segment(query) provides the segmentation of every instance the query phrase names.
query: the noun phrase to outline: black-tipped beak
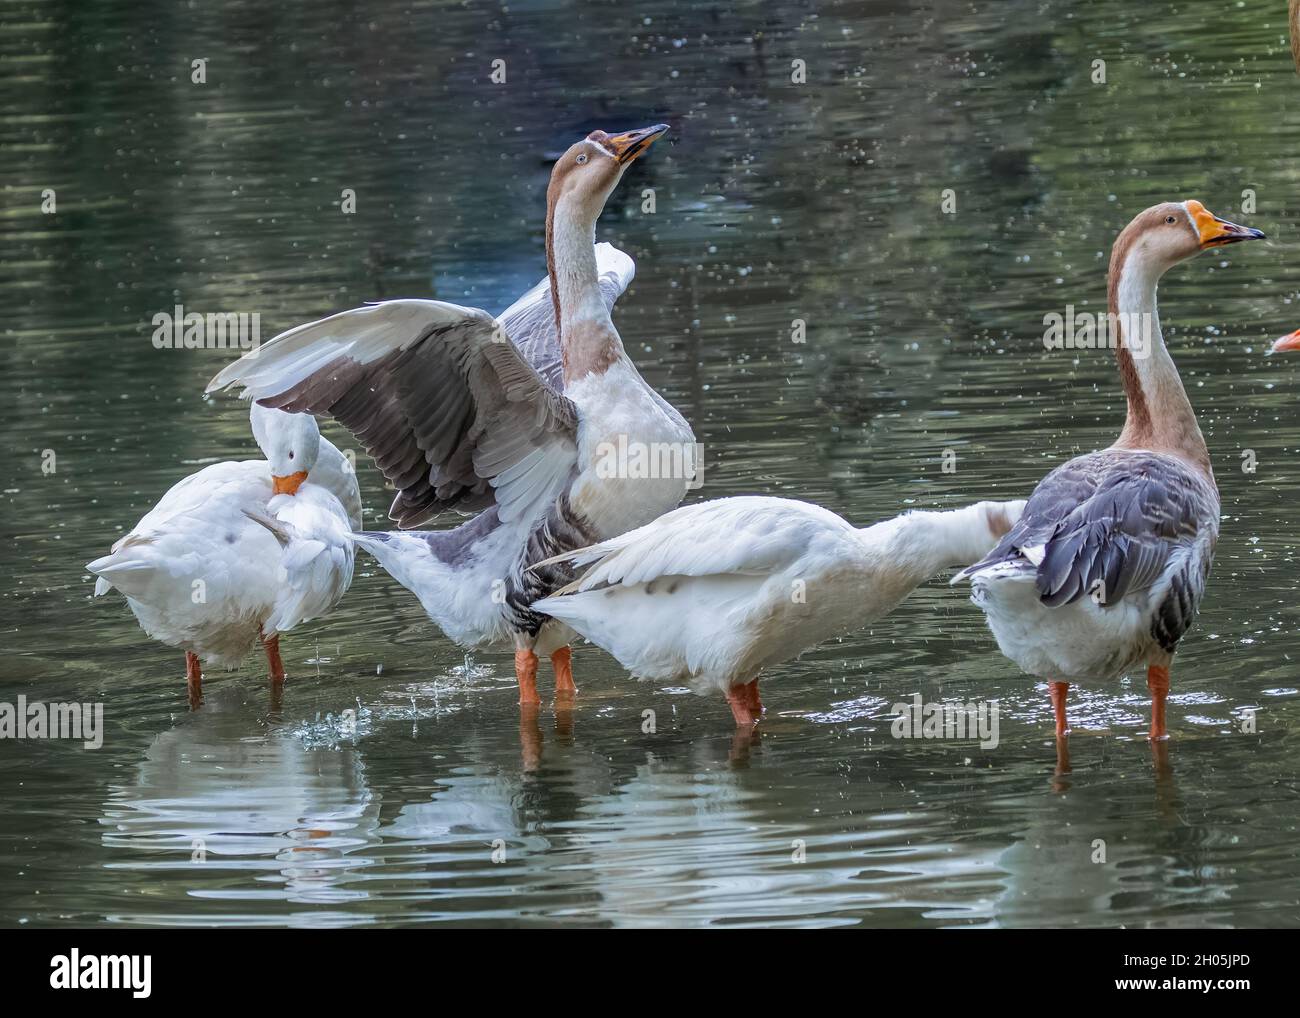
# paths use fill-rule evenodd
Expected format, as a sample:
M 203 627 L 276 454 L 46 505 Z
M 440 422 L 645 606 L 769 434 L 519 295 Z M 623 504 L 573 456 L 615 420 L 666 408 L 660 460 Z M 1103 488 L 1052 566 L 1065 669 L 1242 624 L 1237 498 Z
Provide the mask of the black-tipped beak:
M 1227 245 L 1247 240 L 1266 239 L 1264 232 L 1258 229 L 1243 226 L 1227 221 L 1215 218 L 1213 232 L 1207 237 L 1203 232 L 1202 239 L 1202 247 L 1214 247 Z
M 653 126 L 607 137 L 605 144 L 615 156 L 620 164 L 626 164 L 632 162 L 669 130 L 668 125 L 658 124 Z
M 1202 249 L 1227 245 L 1247 240 L 1266 239 L 1264 233 L 1257 229 L 1242 226 L 1222 219 L 1214 215 L 1199 202 L 1194 200 L 1190 200 L 1185 203 L 1196 227 Z

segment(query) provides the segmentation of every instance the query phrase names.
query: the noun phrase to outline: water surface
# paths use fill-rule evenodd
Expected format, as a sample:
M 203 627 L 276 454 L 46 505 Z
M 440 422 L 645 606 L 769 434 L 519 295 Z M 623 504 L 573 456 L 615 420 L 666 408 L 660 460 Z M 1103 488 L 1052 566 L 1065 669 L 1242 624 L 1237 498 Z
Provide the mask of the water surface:
M 1281 3 L 978 2 L 613 4 L 349 3 L 326 0 L 296 14 L 250 2 L 146 12 L 131 4 L 14 3 L 1 33 L 0 412 L 4 429 L 0 697 L 104 702 L 105 745 L 0 742 L 0 922 L 15 924 L 807 926 L 1290 925 L 1300 921 L 1296 506 L 1300 493 L 1300 361 L 1262 356 L 1270 339 L 1300 326 L 1300 131 Z M 808 498 L 863 524 L 906 509 L 1024 496 L 1051 465 L 1112 440 L 1125 408 L 1109 354 L 1044 352 L 1044 314 L 1105 307 L 1105 259 L 1118 228 L 1149 203 L 1192 196 L 1272 238 L 1204 256 L 1171 272 L 1160 289 L 1166 333 L 1208 437 L 1224 501 L 1222 535 L 1205 609 L 1175 666 L 1168 753 L 1152 756 L 1142 676 L 1074 695 L 1070 774 L 1058 774 L 1046 692 L 999 656 L 976 610 L 939 578 L 871 628 L 814 650 L 764 679 L 769 716 L 754 739 L 734 739 L 725 703 L 634 681 L 596 647 L 577 650 L 578 705 L 520 718 L 507 655 L 464 656 L 368 558 L 340 609 L 284 639 L 290 682 L 274 702 L 257 663 L 209 680 L 202 710 L 186 710 L 181 654 L 146 640 L 117 596 L 94 600 L 85 569 L 177 479 L 205 462 L 254 454 L 243 403 L 200 395 L 226 354 L 153 348 L 151 318 L 170 309 L 259 312 L 264 335 L 376 297 L 429 295 L 499 311 L 543 273 L 542 202 L 550 160 L 584 132 L 663 121 L 673 132 L 627 174 L 598 228 L 639 262 L 616 323 L 647 378 L 689 418 L 706 448 L 705 498 L 752 491 Z M 890 706 L 913 697 L 1000 703 L 1000 745 L 892 739 Z M 390 496 L 362 457 L 368 527 L 381 526 Z M 343 187 L 357 193 L 356 215 L 339 212 Z M 56 192 L 57 213 L 40 214 L 43 190 Z

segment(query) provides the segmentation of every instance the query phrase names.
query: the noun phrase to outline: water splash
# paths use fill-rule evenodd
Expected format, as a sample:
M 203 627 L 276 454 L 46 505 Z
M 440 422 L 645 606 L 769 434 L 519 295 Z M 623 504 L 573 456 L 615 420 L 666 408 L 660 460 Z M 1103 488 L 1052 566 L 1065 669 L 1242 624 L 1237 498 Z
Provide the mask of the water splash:
M 299 740 L 308 748 L 338 749 L 345 744 L 354 744 L 372 732 L 375 719 L 374 712 L 363 705 L 358 697 L 355 708 L 347 708 L 336 714 L 328 712 L 322 716 L 318 711 L 314 720 L 300 722 L 285 729 L 288 735 Z

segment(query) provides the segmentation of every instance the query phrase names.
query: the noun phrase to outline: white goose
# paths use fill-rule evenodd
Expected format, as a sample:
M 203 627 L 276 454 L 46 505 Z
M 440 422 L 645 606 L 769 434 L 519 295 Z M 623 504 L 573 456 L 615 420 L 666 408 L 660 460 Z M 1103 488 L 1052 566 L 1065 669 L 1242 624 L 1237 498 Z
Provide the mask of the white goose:
M 555 558 L 589 568 L 578 581 L 533 604 L 614 655 L 635 677 L 689 683 L 701 696 L 714 689 L 725 694 L 738 726 L 752 726 L 763 710 L 758 690 L 758 673 L 827 639 L 861 628 L 892 609 L 927 578 L 946 568 L 967 564 L 986 553 L 1019 517 L 1024 502 L 984 502 L 948 512 L 914 511 L 861 530 L 820 506 L 777 497 L 741 496 L 694 504 L 676 510 L 632 532 Z
M 1048 474 L 1035 489 L 1020 520 L 989 555 L 953 578 L 972 580 L 972 600 L 983 609 L 1001 651 L 1027 673 L 1048 679 L 1059 738 L 1068 734 L 1065 705 L 1069 682 L 1103 682 L 1145 664 L 1152 701 L 1151 740 L 1167 739 L 1165 708 L 1173 653 L 1196 617 L 1209 572 L 1219 525 L 1219 500 L 1206 445 L 1176 368 L 1161 335 L 1156 300 L 1157 283 L 1166 270 L 1201 251 L 1264 236 L 1260 231 L 1221 221 L 1195 200 L 1153 206 L 1136 216 L 1115 240 L 1109 267 L 1109 309 L 1121 379 L 1127 398 L 1127 418 L 1121 435 L 1110 448 L 1073 459 Z
M 97 577 L 95 597 L 118 588 L 148 636 L 184 650 L 191 706 L 200 704 L 203 663 L 235 668 L 259 640 L 266 652 L 272 683 L 281 683 L 286 675 L 279 651 L 279 636 L 302 622 L 327 613 L 340 599 L 351 584 L 354 554 L 349 532 L 360 524 L 361 502 L 355 474 L 343 454 L 321 435 L 312 416 L 288 414 L 253 404 L 250 412 L 253 434 L 266 459 L 212 464 L 176 483 L 132 531 L 114 544 L 110 554 L 90 562 L 86 568 Z
M 567 583 L 573 575 L 563 568 L 527 569 L 551 555 L 623 533 L 676 506 L 686 492 L 695 440 L 685 420 L 646 384 L 627 355 L 610 318 L 610 306 L 632 277 L 632 259 L 594 240 L 595 223 L 627 166 L 668 130 L 660 125 L 612 136 L 598 130 L 572 146 L 555 164 L 548 189 L 546 232 L 548 277 L 498 320 L 483 311 L 432 300 L 396 300 L 352 310 L 286 332 L 217 374 L 208 391 L 237 383 L 266 406 L 334 416 L 357 436 L 398 492 L 390 513 L 403 529 L 417 526 L 443 510 L 484 511 L 452 531 L 365 533 L 354 538 L 412 593 L 447 635 L 463 646 L 513 648 L 521 704 L 537 704 L 538 653 L 551 654 L 558 695 L 575 693 L 568 645 L 572 632 L 529 607 L 536 598 Z M 609 449 L 659 446 L 685 449 L 682 476 L 638 478 L 609 468 Z

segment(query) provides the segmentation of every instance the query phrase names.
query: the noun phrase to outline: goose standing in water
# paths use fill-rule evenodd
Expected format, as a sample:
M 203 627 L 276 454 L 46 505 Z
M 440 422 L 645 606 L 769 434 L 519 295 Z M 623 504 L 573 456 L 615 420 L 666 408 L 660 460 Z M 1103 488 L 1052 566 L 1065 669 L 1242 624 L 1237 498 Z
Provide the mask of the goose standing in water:
M 1161 336 L 1156 301 L 1157 283 L 1166 270 L 1202 251 L 1265 236 L 1259 231 L 1217 219 L 1196 200 L 1152 206 L 1134 218 L 1116 239 L 1109 266 L 1108 301 L 1121 379 L 1127 399 L 1127 418 L 1118 440 L 1109 448 L 1073 459 L 1048 474 L 1033 491 L 1020 520 L 985 558 L 952 579 L 972 581 L 972 601 L 982 608 L 1002 652 L 1026 672 L 1049 680 L 1058 737 L 1067 735 L 1066 700 L 1069 683 L 1108 680 L 1144 664 L 1152 702 L 1150 739 L 1167 739 L 1165 708 L 1173 653 L 1196 616 L 1210 569 L 1219 524 L 1220 504 L 1207 447 L 1176 368 Z
M 356 435 L 398 492 L 389 515 L 406 531 L 444 510 L 481 513 L 452 531 L 361 533 L 353 538 L 413 593 L 446 634 L 462 646 L 513 648 L 521 704 L 537 704 L 538 653 L 551 655 L 559 696 L 575 693 L 570 660 L 571 631 L 531 608 L 532 601 L 571 580 L 569 571 L 552 566 L 530 572 L 529 567 L 560 552 L 601 541 L 646 523 L 680 503 L 693 469 L 694 435 L 683 417 L 646 384 L 632 363 L 610 318 L 610 303 L 632 278 L 632 259 L 594 241 L 596 220 L 627 166 L 668 130 L 660 125 L 616 135 L 597 131 L 570 147 L 554 166 L 547 194 L 546 242 L 548 278 L 498 320 L 485 312 L 434 300 L 392 300 L 338 314 L 288 331 L 221 371 L 208 391 L 238 383 L 262 404 L 290 411 L 334 416 Z M 683 449 L 681 476 L 638 477 L 610 467 L 609 449 L 660 446 Z M 538 331 L 538 305 L 549 292 L 555 343 Z
M 185 651 L 190 705 L 200 704 L 203 663 L 236 668 L 256 643 L 263 644 L 273 684 L 284 682 L 285 671 L 279 650 L 279 636 L 301 623 L 329 612 L 351 584 L 354 556 L 350 532 L 361 525 L 361 501 L 355 473 L 342 453 L 321 435 L 312 416 L 288 414 L 253 404 L 250 413 L 253 434 L 266 459 L 215 463 L 175 484 L 133 530 L 114 544 L 110 554 L 90 562 L 86 568 L 97 577 L 95 597 L 118 588 L 148 636 Z
M 929 577 L 946 568 L 967 564 L 987 553 L 1018 519 L 1025 502 L 984 502 L 948 512 L 916 511 L 858 530 L 835 513 L 813 504 L 778 497 L 740 496 L 699 503 L 677 509 L 632 532 L 555 558 L 578 567 L 591 566 L 581 578 L 533 605 L 613 654 L 634 676 L 668 682 L 687 682 L 701 696 L 714 689 L 725 694 L 738 727 L 752 726 L 763 712 L 757 678 L 763 669 L 792 658 L 824 640 L 861 628 L 889 611 Z

